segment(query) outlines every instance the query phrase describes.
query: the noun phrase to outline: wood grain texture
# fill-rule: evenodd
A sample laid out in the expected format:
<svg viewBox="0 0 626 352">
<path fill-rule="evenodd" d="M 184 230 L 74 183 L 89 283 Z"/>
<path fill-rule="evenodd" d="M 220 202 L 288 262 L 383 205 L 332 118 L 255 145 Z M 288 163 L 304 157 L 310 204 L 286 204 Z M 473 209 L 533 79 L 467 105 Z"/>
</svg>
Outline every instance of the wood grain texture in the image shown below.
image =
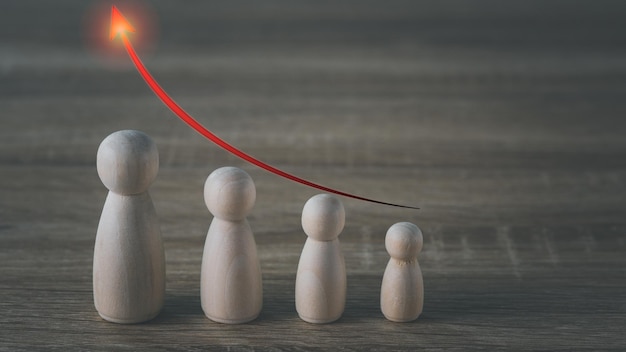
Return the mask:
<svg viewBox="0 0 626 352">
<path fill-rule="evenodd" d="M 153 319 L 163 308 L 165 297 L 165 257 L 158 217 L 148 190 L 158 173 L 158 153 L 155 143 L 146 135 L 138 131 L 123 130 L 107 136 L 99 146 L 96 161 L 98 174 L 104 186 L 109 189 L 97 227 L 93 261 L 93 287 L 94 305 L 101 317 L 108 321 L 125 324 L 139 323 Z"/>
<path fill-rule="evenodd" d="M 295 285 L 295 300 L 296 310 L 301 319 L 310 323 L 321 324 L 334 322 L 340 318 L 344 311 L 345 307 L 347 284 L 345 261 L 338 238 L 345 225 L 345 209 L 342 203 L 336 196 L 322 193 L 311 197 L 304 205 L 301 218 L 302 227 L 308 238 L 303 247 L 298 264 Z"/>
<path fill-rule="evenodd" d="M 204 200 L 209 210 L 214 217 L 209 228 L 205 243 L 202 260 L 201 279 L 201 302 L 204 313 L 209 318 L 218 322 L 232 324 L 246 323 L 257 318 L 262 308 L 263 298 L 262 275 L 254 235 L 246 218 L 254 206 L 256 191 L 253 180 L 244 170 L 233 167 L 222 167 L 212 172 L 206 180 L 204 190 Z"/>
<path fill-rule="evenodd" d="M 93 273 L 94 304 L 100 315 L 107 320 L 124 324 L 144 322 L 153 318 L 160 312 L 164 304 L 165 294 L 165 255 L 157 215 L 148 192 L 137 195 L 127 196 L 117 194 L 111 191 L 107 197 L 97 230 L 94 248 Z"/>
<path fill-rule="evenodd" d="M 183 107 L 226 140 L 258 157 L 311 180 L 371 197 L 421 206 L 419 211 L 389 208 L 343 199 L 347 220 L 341 238 L 347 273 L 346 307 L 341 319 L 330 325 L 312 325 L 300 320 L 295 310 L 294 285 L 299 255 L 306 239 L 300 224 L 302 206 L 316 191 L 298 186 L 241 163 L 199 137 L 162 106 L 123 58 L 120 66 L 100 60 L 89 52 L 79 25 L 89 6 L 86 2 L 29 0 L 3 3 L 0 12 L 0 351 L 52 350 L 328 350 L 621 350 L 626 343 L 626 256 L 626 99 L 626 33 L 623 2 L 519 1 L 338 1 L 292 2 L 288 1 L 170 2 L 150 2 L 159 17 L 160 40 L 152 52 L 140 52 L 156 78 Z M 160 153 L 160 173 L 150 190 L 161 225 L 167 265 L 167 288 L 163 312 L 149 323 L 125 326 L 103 322 L 93 306 L 91 270 L 96 229 L 107 191 L 98 178 L 94 162 L 98 145 L 107 134 L 122 129 L 140 129 L 154 138 Z M 211 217 L 203 201 L 202 188 L 208 173 L 226 164 L 244 168 L 256 182 L 257 200 L 248 220 L 255 236 L 263 277 L 263 311 L 253 323 L 234 326 L 214 323 L 204 317 L 200 301 L 200 272 L 203 244 Z M 389 257 L 384 246 L 385 231 L 398 221 L 411 221 L 422 229 L 425 244 L 419 258 L 424 280 L 424 311 L 418 320 L 404 325 L 387 321 L 380 311 L 380 283 Z"/>
<path fill-rule="evenodd" d="M 407 222 L 400 222 L 391 226 L 385 235 L 385 246 L 390 258 L 384 273 L 381 286 L 380 304 L 382 313 L 387 319 L 397 322 L 409 322 L 417 319 L 423 310 L 424 291 L 423 278 L 418 261 L 418 255 L 423 246 L 423 235 L 417 225 Z"/>
</svg>

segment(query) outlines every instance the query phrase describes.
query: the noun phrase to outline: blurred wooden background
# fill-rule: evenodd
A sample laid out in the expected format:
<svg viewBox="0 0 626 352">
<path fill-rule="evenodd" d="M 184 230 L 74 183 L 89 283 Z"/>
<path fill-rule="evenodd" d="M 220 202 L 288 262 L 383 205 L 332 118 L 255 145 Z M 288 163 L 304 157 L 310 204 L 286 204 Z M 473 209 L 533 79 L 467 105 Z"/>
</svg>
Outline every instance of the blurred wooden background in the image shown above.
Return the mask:
<svg viewBox="0 0 626 352">
<path fill-rule="evenodd" d="M 108 21 L 110 2 L 25 0 L 0 3 L 0 350 L 200 350 L 204 349 L 267 350 L 474 350 L 587 350 L 624 349 L 626 321 L 626 4 L 620 1 L 325 1 L 152 1 L 145 5 L 157 18 L 154 47 L 139 50 L 150 71 L 179 103 L 215 133 L 266 162 L 322 184 L 386 201 L 418 205 L 419 211 L 403 210 L 344 199 L 348 219 L 341 239 L 347 265 L 348 295 L 345 316 L 335 324 L 316 326 L 300 321 L 294 309 L 295 270 L 305 237 L 300 225 L 300 213 L 305 201 L 316 192 L 249 166 L 206 141 L 182 123 L 159 102 L 125 58 L 107 62 L 93 50 L 94 43 L 109 43 L 87 29 Z M 167 258 L 167 295 L 165 309 L 157 319 L 145 324 L 125 326 L 103 322 L 93 307 L 91 269 L 95 232 L 106 193 L 95 171 L 95 153 L 102 138 L 119 129 L 139 129 L 154 137 L 160 151 L 161 171 L 151 191 L 160 218 Z M 257 204 L 249 220 L 256 236 L 264 280 L 264 309 L 258 321 L 236 326 L 216 324 L 203 317 L 199 297 L 199 275 L 203 243 L 211 218 L 201 197 L 204 180 L 212 170 L 229 164 L 247 169 L 257 184 Z M 425 307 L 422 317 L 412 324 L 386 322 L 379 310 L 380 283 L 388 257 L 383 245 L 386 229 L 397 221 L 412 221 L 422 228 L 426 240 L 420 260 L 425 282 Z M 118 2 L 121 12 L 137 6 L 137 2 Z"/>
</svg>

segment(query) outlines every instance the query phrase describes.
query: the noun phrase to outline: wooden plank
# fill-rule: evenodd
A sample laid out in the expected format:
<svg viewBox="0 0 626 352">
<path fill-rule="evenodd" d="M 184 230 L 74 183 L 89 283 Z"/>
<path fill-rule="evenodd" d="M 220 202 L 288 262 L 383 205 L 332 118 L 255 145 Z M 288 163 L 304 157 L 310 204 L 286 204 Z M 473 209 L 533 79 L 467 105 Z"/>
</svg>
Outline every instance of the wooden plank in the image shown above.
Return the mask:
<svg viewBox="0 0 626 352">
<path fill-rule="evenodd" d="M 431 2 L 394 0 L 383 4 L 375 1 L 293 2 L 154 3 L 162 32 L 158 47 L 144 59 L 162 85 L 195 117 L 233 144 L 302 177 L 370 197 L 421 206 L 420 211 L 383 207 L 345 199 L 346 227 L 340 238 L 346 261 L 348 292 L 345 314 L 337 323 L 316 326 L 300 321 L 295 310 L 294 287 L 298 259 L 306 237 L 299 223 L 303 204 L 316 192 L 246 165 L 208 143 L 174 118 L 151 94 L 130 66 L 112 67 L 87 51 L 75 25 L 89 7 L 70 2 L 11 2 L 0 13 L 0 350 L 272 350 L 482 350 L 621 350 L 626 343 L 622 330 L 626 325 L 626 240 L 626 120 L 623 3 L 606 1 L 594 7 L 583 3 L 530 1 L 506 3 L 453 1 Z M 112 131 L 131 128 L 143 130 L 155 139 L 161 155 L 161 170 L 151 192 L 160 219 L 166 251 L 167 283 L 165 310 L 152 322 L 129 326 L 103 322 L 93 307 L 91 275 L 95 232 L 106 192 L 95 171 L 95 153 L 101 140 Z M 249 220 L 256 237 L 264 281 L 264 307 L 260 317 L 250 324 L 232 326 L 213 323 L 203 316 L 199 297 L 202 248 L 211 218 L 202 198 L 203 181 L 213 169 L 227 165 L 243 167 L 257 183 L 257 202 Z M 399 220 L 417 223 L 424 233 L 424 248 L 420 256 L 425 286 L 424 313 L 415 323 L 401 324 L 386 321 L 379 309 L 380 282 L 388 257 L 383 244 L 386 228 Z"/>
</svg>

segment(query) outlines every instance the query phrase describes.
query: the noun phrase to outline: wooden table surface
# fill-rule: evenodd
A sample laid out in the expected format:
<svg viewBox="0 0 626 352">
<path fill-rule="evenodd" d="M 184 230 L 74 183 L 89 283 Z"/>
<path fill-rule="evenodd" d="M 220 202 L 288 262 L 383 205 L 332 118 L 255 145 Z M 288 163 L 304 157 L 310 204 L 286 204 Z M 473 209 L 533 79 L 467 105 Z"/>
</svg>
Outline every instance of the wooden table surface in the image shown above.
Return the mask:
<svg viewBox="0 0 626 352">
<path fill-rule="evenodd" d="M 101 15 L 108 22 L 108 2 L 95 17 L 88 1 L 4 1 L 0 6 L 0 351 L 58 350 L 328 350 L 624 350 L 626 344 L 626 9 L 623 1 L 517 1 L 309 1 L 150 2 L 149 9 L 158 18 L 153 45 L 139 50 L 146 64 L 169 93 L 194 116 L 220 136 L 261 159 L 313 181 L 370 197 L 422 207 L 418 212 L 343 199 L 348 218 L 341 239 L 348 272 L 348 294 L 344 318 L 330 325 L 312 325 L 299 320 L 294 305 L 295 272 L 305 237 L 299 221 L 303 204 L 317 191 L 289 182 L 250 166 L 220 150 L 183 124 L 151 93 L 124 55 L 114 62 L 97 53 L 112 44 L 88 31 Z M 160 151 L 161 169 L 151 191 L 161 223 L 167 262 L 166 308 L 154 321 L 136 325 L 118 325 L 102 321 L 93 307 L 91 273 L 95 232 L 107 191 L 96 174 L 95 155 L 99 142 L 111 132 L 123 129 L 140 129 L 153 137 Z M 230 326 L 206 320 L 200 307 L 199 276 L 203 244 L 211 218 L 201 196 L 204 180 L 211 171 L 227 164 L 248 170 L 257 185 L 257 203 L 249 219 L 256 237 L 264 279 L 264 306 L 261 316 L 250 324 Z M 398 221 L 414 221 L 424 232 L 424 249 L 419 259 L 425 282 L 424 314 L 412 324 L 386 322 L 379 309 L 380 282 L 388 257 L 383 244 L 386 228 Z M 118 2 L 122 12 L 129 3 Z"/>
</svg>

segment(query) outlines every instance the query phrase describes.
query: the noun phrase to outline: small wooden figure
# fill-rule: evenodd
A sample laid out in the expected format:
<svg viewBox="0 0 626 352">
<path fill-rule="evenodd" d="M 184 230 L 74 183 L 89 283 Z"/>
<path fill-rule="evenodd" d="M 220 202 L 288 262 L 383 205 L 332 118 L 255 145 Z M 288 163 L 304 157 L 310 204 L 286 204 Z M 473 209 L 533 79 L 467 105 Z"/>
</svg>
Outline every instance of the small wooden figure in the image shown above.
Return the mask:
<svg viewBox="0 0 626 352">
<path fill-rule="evenodd" d="M 246 217 L 253 208 L 256 197 L 255 186 L 250 176 L 243 170 L 233 167 L 223 167 L 212 172 L 205 181 L 204 196 L 206 205 L 214 217 L 209 228 L 204 249 L 201 272 L 201 302 L 203 311 L 208 318 L 217 322 L 231 324 L 245 323 L 256 319 L 262 308 L 262 276 L 254 237 Z"/>
<path fill-rule="evenodd" d="M 103 319 L 116 323 L 136 323 L 146 321 L 155 317 L 163 307 L 165 292 L 165 265 L 164 252 L 158 219 L 148 189 L 156 177 L 159 165 L 158 150 L 150 137 L 139 131 L 125 130 L 113 133 L 104 139 L 99 147 L 97 155 L 97 171 L 104 185 L 110 190 L 105 202 L 97 231 L 94 251 L 93 270 L 93 290 L 95 307 Z"/>
<path fill-rule="evenodd" d="M 399 322 L 408 322 L 417 319 L 422 312 L 424 294 L 422 273 L 416 257 L 421 250 L 423 243 L 423 236 L 421 230 L 414 224 L 407 222 L 400 222 L 391 226 L 387 232 L 385 240 L 385 246 L 391 257 L 384 273 L 381 289 L 381 311 L 388 320 Z"/>
<path fill-rule="evenodd" d="M 295 288 L 295 297 L 296 309 L 301 319 L 310 323 L 330 323 L 340 318 L 344 311 L 346 296 L 347 284 L 345 264 L 338 237 L 343 229 L 345 222 L 345 210 L 339 199 L 329 194 L 319 194 L 307 200 L 302 213 L 302 226 L 304 231 L 308 236 L 301 254 L 298 267 Z"/>
</svg>

